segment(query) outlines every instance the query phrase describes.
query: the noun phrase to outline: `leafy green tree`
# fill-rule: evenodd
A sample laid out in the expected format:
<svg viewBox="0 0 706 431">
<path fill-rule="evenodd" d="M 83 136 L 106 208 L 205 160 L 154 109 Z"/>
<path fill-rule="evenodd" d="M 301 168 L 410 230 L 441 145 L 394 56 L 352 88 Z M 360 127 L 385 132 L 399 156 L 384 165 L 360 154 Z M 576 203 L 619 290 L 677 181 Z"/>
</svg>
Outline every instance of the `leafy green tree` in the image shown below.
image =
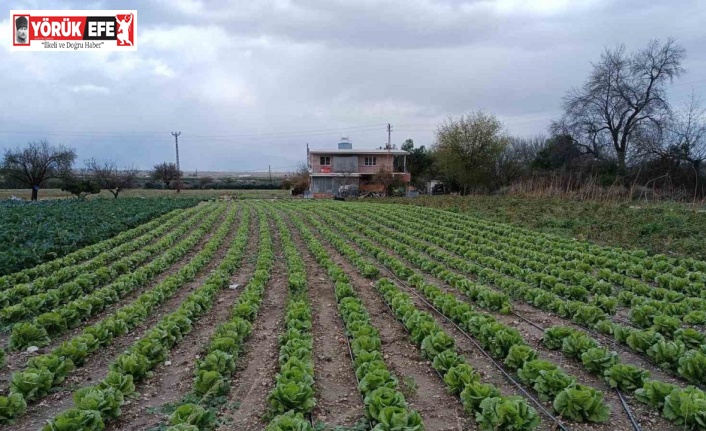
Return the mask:
<svg viewBox="0 0 706 431">
<path fill-rule="evenodd" d="M 412 183 L 418 187 L 422 186 L 430 177 L 432 174 L 433 161 L 431 152 L 423 145 L 417 148 L 414 147 L 414 143 L 412 139 L 408 139 L 402 144 L 401 149 L 410 153 L 407 157 L 406 167 L 411 176 Z"/>
<path fill-rule="evenodd" d="M 494 115 L 479 111 L 457 118 L 450 118 L 439 126 L 436 132 L 437 140 L 433 148 L 434 155 L 440 174 L 445 178 L 457 183 L 465 195 L 473 189 L 489 189 L 495 181 L 495 166 L 500 156 L 509 144 L 509 138 L 504 132 L 501 122 Z"/>
</svg>

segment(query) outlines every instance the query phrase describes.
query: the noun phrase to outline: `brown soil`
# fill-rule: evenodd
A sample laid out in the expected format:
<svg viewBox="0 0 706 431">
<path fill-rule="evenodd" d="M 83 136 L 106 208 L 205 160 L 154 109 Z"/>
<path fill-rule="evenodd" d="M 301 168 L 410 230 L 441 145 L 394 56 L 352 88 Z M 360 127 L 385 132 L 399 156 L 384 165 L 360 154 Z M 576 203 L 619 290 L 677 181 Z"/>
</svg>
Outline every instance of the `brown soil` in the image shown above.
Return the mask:
<svg viewBox="0 0 706 431">
<path fill-rule="evenodd" d="M 338 311 L 333 284 L 328 277 L 325 270 L 318 264 L 299 235 L 299 231 L 293 228 L 289 230 L 301 254 L 307 269 L 307 278 L 313 318 L 314 350 L 315 387 L 317 404 L 312 413 L 312 420 L 340 426 L 351 426 L 364 417 L 364 406 L 357 388 L 358 383 L 353 368 L 347 339 L 343 322 Z"/>
<path fill-rule="evenodd" d="M 215 232 L 218 227 L 218 221 L 207 234 L 199 240 L 195 246 L 183 257 L 158 276 L 154 278 L 152 282 L 127 294 L 118 302 L 111 305 L 105 309 L 86 320 L 78 327 L 70 330 L 61 336 L 52 340 L 49 345 L 41 348 L 38 351 L 31 353 L 24 351 L 14 352 L 8 351 L 6 357 L 7 361 L 7 365 L 4 371 L 0 376 L 0 391 L 6 391 L 8 386 L 11 373 L 24 367 L 27 361 L 34 356 L 50 352 L 62 343 L 82 333 L 85 328 L 94 324 L 102 320 L 135 299 L 143 293 L 151 289 L 170 275 L 174 274 L 182 266 L 192 258 L 196 253 L 202 249 Z M 176 241 L 182 240 L 192 234 L 200 224 L 200 223 L 191 226 L 189 230 Z M 164 253 L 160 253 L 139 266 L 149 263 Z"/>
<path fill-rule="evenodd" d="M 219 293 L 212 309 L 195 324 L 193 330 L 169 354 L 170 365 L 159 365 L 154 371 L 156 377 L 147 381 L 138 388 L 142 399 L 127 402 L 118 421 L 109 422 L 105 430 L 139 430 L 148 429 L 157 425 L 161 422 L 166 422 L 167 418 L 160 415 L 158 407 L 179 401 L 191 391 L 195 360 L 200 357 L 217 326 L 229 320 L 230 312 L 234 303 L 254 271 L 254 256 L 250 255 L 250 259 L 244 260 L 241 268 L 231 277 L 229 284 L 240 284 L 238 289 L 222 289 Z M 247 250 L 257 249 L 257 225 L 251 220 Z M 223 253 L 219 253 L 218 262 L 224 257 L 227 247 Z M 232 236 L 226 244 L 230 243 L 235 236 Z"/>
<path fill-rule="evenodd" d="M 343 269 L 351 279 L 352 283 L 369 314 L 373 325 L 379 330 L 385 360 L 391 372 L 397 376 L 400 382 L 400 387 L 411 407 L 421 413 L 426 429 L 438 431 L 464 430 L 473 428 L 473 421 L 464 411 L 460 400 L 447 392 L 444 382 L 435 372 L 428 361 L 422 356 L 420 351 L 410 338 L 404 326 L 397 321 L 373 286 L 373 282 L 361 276 L 355 268 L 342 256 L 324 240 L 320 240 L 329 253 L 330 258 Z M 407 389 L 415 385 L 417 389 Z M 479 372 L 485 371 L 479 367 Z"/>
<path fill-rule="evenodd" d="M 120 337 L 115 338 L 110 344 L 87 358 L 86 362 L 82 367 L 78 368 L 57 388 L 53 392 L 38 403 L 28 407 L 26 415 L 19 419 L 14 429 L 21 430 L 30 430 L 37 429 L 45 421 L 73 405 L 72 397 L 73 391 L 83 386 L 97 383 L 107 375 L 109 364 L 122 352 L 138 340 L 166 315 L 174 311 L 189 294 L 198 288 L 222 259 L 234 235 L 236 228 L 234 223 L 232 230 L 226 237 L 223 243 L 209 264 L 197 274 L 193 281 L 183 286 L 169 299 L 155 309 L 148 319 L 128 333 Z M 179 266 L 172 266 L 168 272 L 175 272 L 196 254 L 202 247 L 194 247 L 181 262 Z M 220 223 L 216 223 L 215 231 Z"/>
<path fill-rule="evenodd" d="M 287 272 L 278 235 L 273 233 L 273 246 L 275 253 L 275 260 L 270 280 L 264 294 L 263 302 L 253 326 L 253 333 L 246 343 L 239 359 L 226 406 L 219 414 L 223 424 L 218 430 L 229 430 L 234 429 L 246 431 L 264 429 L 266 423 L 264 419 L 268 409 L 267 397 L 274 384 L 274 378 L 278 370 L 278 336 L 284 329 L 284 313 L 288 296 Z M 271 223 L 271 232 L 276 232 L 275 226 Z"/>
</svg>

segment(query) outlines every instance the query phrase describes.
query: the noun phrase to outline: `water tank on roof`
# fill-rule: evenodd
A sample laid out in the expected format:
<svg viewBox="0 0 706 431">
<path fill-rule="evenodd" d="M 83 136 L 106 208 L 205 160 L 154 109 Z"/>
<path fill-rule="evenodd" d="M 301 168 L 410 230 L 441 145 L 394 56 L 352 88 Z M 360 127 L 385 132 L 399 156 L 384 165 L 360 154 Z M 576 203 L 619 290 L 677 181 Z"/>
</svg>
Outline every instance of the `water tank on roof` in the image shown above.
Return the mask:
<svg viewBox="0 0 706 431">
<path fill-rule="evenodd" d="M 338 144 L 338 149 L 341 150 L 348 150 L 352 149 L 352 144 L 348 138 L 346 137 L 342 137 L 340 142 Z"/>
</svg>

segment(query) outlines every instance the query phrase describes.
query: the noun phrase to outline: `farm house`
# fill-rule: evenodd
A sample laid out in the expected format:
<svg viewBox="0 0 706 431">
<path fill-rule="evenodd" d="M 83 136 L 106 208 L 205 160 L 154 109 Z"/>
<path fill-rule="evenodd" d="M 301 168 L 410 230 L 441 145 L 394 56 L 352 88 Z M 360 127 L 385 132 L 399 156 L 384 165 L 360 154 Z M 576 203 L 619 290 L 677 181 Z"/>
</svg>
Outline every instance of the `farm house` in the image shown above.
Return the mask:
<svg viewBox="0 0 706 431">
<path fill-rule="evenodd" d="M 406 159 L 408 152 L 397 149 L 353 149 L 352 143 L 346 138 L 342 138 L 335 150 L 327 149 L 307 149 L 307 163 L 311 178 L 309 191 L 315 196 L 329 196 L 338 194 L 341 187 L 352 188 L 357 188 L 362 191 L 375 191 L 379 186 L 371 184 L 375 174 L 381 171 L 391 172 L 393 176 L 399 178 L 407 185 L 411 179 L 406 167 Z"/>
</svg>

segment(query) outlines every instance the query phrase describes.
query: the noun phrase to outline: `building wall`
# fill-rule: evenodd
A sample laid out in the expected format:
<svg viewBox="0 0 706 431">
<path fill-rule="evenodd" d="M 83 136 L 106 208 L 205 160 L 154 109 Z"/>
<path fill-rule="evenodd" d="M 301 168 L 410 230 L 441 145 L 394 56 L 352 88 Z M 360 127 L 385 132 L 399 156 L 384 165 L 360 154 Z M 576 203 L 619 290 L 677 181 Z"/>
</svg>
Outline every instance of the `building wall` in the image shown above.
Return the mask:
<svg viewBox="0 0 706 431">
<path fill-rule="evenodd" d="M 314 193 L 329 193 L 336 194 L 341 185 L 359 184 L 359 178 L 343 177 L 323 177 L 311 176 L 311 191 Z"/>
<path fill-rule="evenodd" d="M 373 174 L 377 172 L 383 167 L 389 171 L 393 171 L 393 164 L 394 156 L 385 154 L 368 155 L 362 154 L 358 154 L 357 157 L 358 169 L 352 172 Z M 310 163 L 314 173 L 321 173 L 321 171 L 320 157 L 326 154 L 310 154 L 311 159 Z M 331 159 L 330 172 L 343 172 L 339 167 L 335 160 L 337 157 L 341 159 L 349 159 L 352 155 L 340 156 L 342 155 L 330 155 Z M 377 164 L 374 166 L 365 166 L 365 157 L 376 157 Z"/>
</svg>

